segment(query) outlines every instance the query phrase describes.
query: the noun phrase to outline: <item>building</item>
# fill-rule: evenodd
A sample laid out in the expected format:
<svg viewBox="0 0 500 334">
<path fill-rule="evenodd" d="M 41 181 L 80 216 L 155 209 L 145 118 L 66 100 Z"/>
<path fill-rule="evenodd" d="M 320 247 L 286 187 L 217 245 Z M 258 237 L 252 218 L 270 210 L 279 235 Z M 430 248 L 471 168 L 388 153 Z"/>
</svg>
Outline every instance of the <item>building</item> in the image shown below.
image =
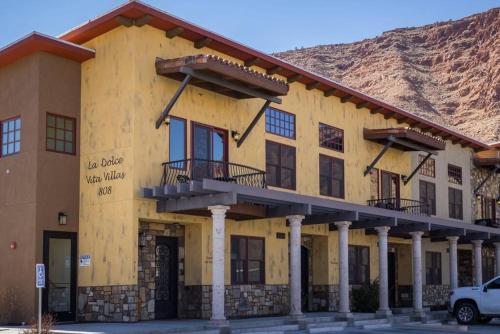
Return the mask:
<svg viewBox="0 0 500 334">
<path fill-rule="evenodd" d="M 334 311 L 349 318 L 351 310 L 350 290 L 377 279 L 380 283 L 379 316 L 389 316 L 393 307 L 412 306 L 420 316 L 424 306 L 444 306 L 450 286 L 458 286 L 460 277 L 468 277 L 459 270 L 459 250 L 474 250 L 474 259 L 463 265 L 481 283 L 482 246 L 499 240 L 500 228 L 473 223 L 473 157 L 497 149 L 453 131 L 189 23 L 137 1 L 131 1 L 56 38 L 41 37 L 48 45 L 38 47 L 27 38 L 0 50 L 0 84 L 10 74 L 17 78 L 22 64 L 32 58 L 46 58 L 73 65 L 79 86 L 72 105 L 42 106 L 22 118 L 20 155 L 0 157 L 1 178 L 8 164 L 17 163 L 29 141 L 23 127 L 32 116 L 38 120 L 38 154 L 79 164 L 68 168 L 70 181 L 38 187 L 59 194 L 75 205 L 71 212 L 54 196 L 54 208 L 44 220 L 52 226 L 25 219 L 37 238 L 59 231 L 78 232 L 78 250 L 63 259 L 52 259 L 41 243 L 28 245 L 37 254 L 18 277 L 28 277 L 24 286 L 31 284 L 30 267 L 44 257 L 49 268 L 48 287 L 44 298 L 45 312 L 55 312 L 59 318 L 86 321 L 133 321 L 172 318 L 209 318 L 218 323 L 234 317 L 289 314 L 295 317 L 310 311 Z M 74 119 L 73 140 L 59 139 L 50 115 Z M 27 239 L 1 259 L 3 267 L 26 259 Z M 76 151 L 65 154 L 51 152 L 52 127 L 56 132 L 55 143 L 75 144 Z M 17 239 L 12 225 L 2 224 L 2 243 Z M 434 198 L 431 186 L 422 191 L 419 183 L 426 180 L 434 160 Z M 34 287 L 22 316 L 30 316 L 35 298 Z M 52 196 L 49 191 L 33 199 L 36 209 Z M 66 270 L 66 286 L 57 286 L 58 268 Z M 20 113 L 11 107 L 3 117 L 2 125 Z M 23 43 L 30 43 L 20 55 L 11 55 Z M 65 226 L 58 223 L 59 211 L 70 221 Z M 16 210 L 4 220 L 21 221 Z M 53 182 L 55 175 L 30 182 Z M 498 187 L 497 175 L 487 181 Z M 44 87 L 52 94 L 66 93 Z M 1 208 L 10 202 L 0 197 Z M 25 193 L 16 200 L 22 206 Z M 43 176 L 37 167 L 34 173 Z"/>
</svg>

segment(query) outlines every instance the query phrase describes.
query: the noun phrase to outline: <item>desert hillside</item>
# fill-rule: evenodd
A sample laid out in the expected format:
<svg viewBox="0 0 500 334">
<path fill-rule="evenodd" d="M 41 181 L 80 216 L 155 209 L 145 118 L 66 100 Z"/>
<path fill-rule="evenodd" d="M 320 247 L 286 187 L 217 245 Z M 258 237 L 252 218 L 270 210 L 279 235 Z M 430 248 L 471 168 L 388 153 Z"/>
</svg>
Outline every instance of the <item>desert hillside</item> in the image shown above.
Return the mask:
<svg viewBox="0 0 500 334">
<path fill-rule="evenodd" d="M 487 142 L 500 141 L 500 8 L 495 8 L 483 13 L 477 14 L 455 21 L 442 22 L 415 28 L 405 28 L 388 31 L 375 38 L 349 44 L 324 45 L 281 52 L 273 55 L 289 62 L 348 85 L 370 95 L 374 96 L 421 116 L 454 128 L 466 134 Z"/>
</svg>

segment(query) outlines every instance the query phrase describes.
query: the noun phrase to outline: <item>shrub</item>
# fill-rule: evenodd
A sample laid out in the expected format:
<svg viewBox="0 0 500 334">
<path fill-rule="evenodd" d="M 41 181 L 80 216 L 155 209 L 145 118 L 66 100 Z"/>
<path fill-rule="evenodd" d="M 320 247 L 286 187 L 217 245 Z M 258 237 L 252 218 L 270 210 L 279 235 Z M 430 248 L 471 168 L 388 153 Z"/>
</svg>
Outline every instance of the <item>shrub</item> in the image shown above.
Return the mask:
<svg viewBox="0 0 500 334">
<path fill-rule="evenodd" d="M 373 281 L 363 285 L 361 287 L 352 290 L 352 296 L 353 310 L 357 312 L 368 312 L 372 313 L 377 311 L 379 302 L 379 284 L 377 279 Z"/>
<path fill-rule="evenodd" d="M 41 333 L 38 332 L 38 320 L 36 319 L 32 319 L 29 324 L 29 327 L 22 332 L 22 334 L 50 334 L 53 327 L 55 323 L 55 317 L 51 314 L 46 314 L 42 316 L 41 329 Z"/>
</svg>

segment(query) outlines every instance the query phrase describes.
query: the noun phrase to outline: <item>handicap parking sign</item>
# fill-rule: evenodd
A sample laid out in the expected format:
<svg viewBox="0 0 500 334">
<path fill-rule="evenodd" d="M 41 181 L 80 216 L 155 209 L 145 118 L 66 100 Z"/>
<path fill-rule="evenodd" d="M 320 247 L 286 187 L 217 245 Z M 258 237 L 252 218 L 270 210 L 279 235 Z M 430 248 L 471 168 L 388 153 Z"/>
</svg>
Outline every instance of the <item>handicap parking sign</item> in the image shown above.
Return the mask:
<svg viewBox="0 0 500 334">
<path fill-rule="evenodd" d="M 45 288 L 45 268 L 44 264 L 36 264 L 36 288 Z"/>
</svg>

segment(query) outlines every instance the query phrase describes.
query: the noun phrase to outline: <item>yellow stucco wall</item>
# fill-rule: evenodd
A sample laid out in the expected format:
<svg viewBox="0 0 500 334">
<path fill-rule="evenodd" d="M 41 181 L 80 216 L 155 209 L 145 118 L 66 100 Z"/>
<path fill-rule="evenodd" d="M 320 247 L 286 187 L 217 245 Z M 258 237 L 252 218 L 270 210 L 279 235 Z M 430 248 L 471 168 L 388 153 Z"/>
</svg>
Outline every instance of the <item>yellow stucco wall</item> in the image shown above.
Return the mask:
<svg viewBox="0 0 500 334">
<path fill-rule="evenodd" d="M 146 25 L 142 27 L 119 27 L 84 44 L 96 50 L 96 57 L 83 63 L 82 72 L 80 237 L 78 253 L 92 255 L 92 264 L 88 267 L 81 267 L 79 273 L 79 286 L 126 284 L 137 284 L 137 241 L 138 221 L 179 222 L 189 226 L 186 230 L 186 284 L 209 284 L 211 273 L 210 243 L 211 225 L 209 218 L 156 213 L 156 202 L 141 198 L 138 192 L 141 187 L 159 185 L 161 173 L 160 164 L 168 159 L 168 127 L 154 128 L 155 121 L 177 88 L 179 82 L 156 75 L 154 65 L 155 57 L 169 58 L 202 53 L 216 54 L 231 59 L 227 56 L 208 49 L 196 50 L 191 42 L 180 38 L 168 39 L 163 31 Z M 290 85 L 290 92 L 277 107 L 296 115 L 297 137 L 292 140 L 266 133 L 262 118 L 241 148 L 237 148 L 235 141 L 229 140 L 229 161 L 265 169 L 265 139 L 292 145 L 297 148 L 297 193 L 319 196 L 318 157 L 320 153 L 341 158 L 345 160 L 345 175 L 346 201 L 365 204 L 369 194 L 369 177 L 363 177 L 363 170 L 381 150 L 382 146 L 363 140 L 363 127 L 377 128 L 401 126 L 391 119 L 387 120 L 380 115 L 371 115 L 367 109 L 358 110 L 352 103 L 341 103 L 337 97 L 325 98 L 319 90 L 307 91 L 302 84 L 295 83 Z M 237 100 L 188 85 L 170 115 L 242 133 L 264 102 L 258 99 Z M 270 284 L 286 283 L 288 279 L 287 241 L 268 238 L 266 242 L 266 282 Z M 284 221 L 259 220 L 244 222 L 228 222 L 226 244 L 229 248 L 229 234 L 245 234 L 271 237 L 277 232 L 288 232 Z M 327 246 L 329 257 L 316 265 L 330 263 L 327 276 L 318 275 L 314 280 L 335 282 L 337 274 L 332 265 L 336 265 L 336 233 L 317 226 L 304 228 L 304 233 L 328 236 L 320 245 Z M 318 147 L 318 125 L 319 121 L 344 129 L 345 151 L 341 153 Z M 409 174 L 411 161 L 409 154 L 391 148 L 376 167 L 401 174 Z M 353 231 L 351 240 L 352 244 L 367 244 L 371 246 L 371 277 L 377 277 L 377 254 L 375 237 L 365 237 L 362 231 Z M 116 171 L 119 178 L 92 183 L 92 177 Z M 409 198 L 411 193 L 410 185 L 401 186 L 401 197 Z M 115 159 L 113 165 L 104 167 L 100 165 L 103 159 Z M 229 261 L 226 260 L 226 282 L 229 282 Z M 190 148 L 190 127 L 188 122 L 187 147 Z M 93 169 L 92 162 L 98 163 Z"/>
</svg>

